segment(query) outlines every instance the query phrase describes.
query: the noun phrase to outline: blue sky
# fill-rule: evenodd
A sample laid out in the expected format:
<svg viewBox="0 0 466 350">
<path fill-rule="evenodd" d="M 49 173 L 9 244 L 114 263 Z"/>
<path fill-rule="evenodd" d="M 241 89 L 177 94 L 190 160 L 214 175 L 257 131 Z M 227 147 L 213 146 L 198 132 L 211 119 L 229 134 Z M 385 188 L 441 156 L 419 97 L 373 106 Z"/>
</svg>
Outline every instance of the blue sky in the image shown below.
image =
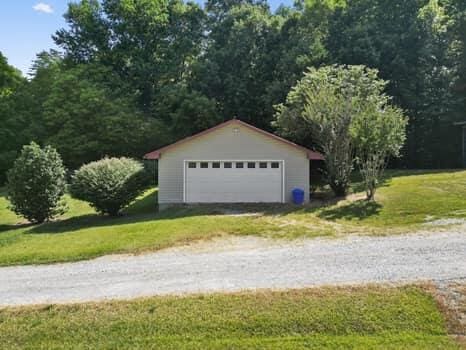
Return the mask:
<svg viewBox="0 0 466 350">
<path fill-rule="evenodd" d="M 21 70 L 23 74 L 27 74 L 32 62 L 40 51 L 47 50 L 55 47 L 51 35 L 58 29 L 62 28 L 66 25 L 62 15 L 66 11 L 68 0 L 0 0 L 0 51 L 7 57 L 9 64 L 13 65 Z M 291 4 L 293 0 L 269 0 L 271 8 L 275 9 L 280 3 Z M 200 3 L 204 0 L 195 0 Z"/>
<path fill-rule="evenodd" d="M 51 36 L 56 30 L 64 26 L 65 22 L 62 15 L 66 10 L 67 4 L 67 0 L 47 0 L 43 1 L 31 0 L 0 0 L 0 50 L 7 58 L 10 64 L 20 69 L 23 73 L 27 73 L 32 61 L 37 53 L 43 50 L 48 50 L 54 46 Z"/>
</svg>

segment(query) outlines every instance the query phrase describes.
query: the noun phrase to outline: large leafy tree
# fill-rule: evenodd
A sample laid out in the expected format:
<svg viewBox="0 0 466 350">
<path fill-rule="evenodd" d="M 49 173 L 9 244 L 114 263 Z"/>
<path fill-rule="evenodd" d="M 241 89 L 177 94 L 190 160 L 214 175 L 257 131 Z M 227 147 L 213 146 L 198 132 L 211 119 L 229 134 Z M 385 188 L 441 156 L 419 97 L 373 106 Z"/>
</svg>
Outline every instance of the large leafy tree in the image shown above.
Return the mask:
<svg viewBox="0 0 466 350">
<path fill-rule="evenodd" d="M 417 81 L 416 90 L 412 91 L 410 97 L 413 104 L 406 106 L 400 105 L 410 113 L 410 123 L 408 129 L 408 139 L 405 150 L 406 163 L 413 167 L 453 167 L 458 165 L 458 150 L 461 146 L 458 139 L 451 138 L 455 131 L 453 112 L 459 102 L 452 89 L 452 83 L 455 79 L 456 73 L 454 69 L 448 37 L 448 24 L 450 20 L 445 13 L 445 9 L 438 0 L 430 0 L 423 6 L 419 10 L 417 23 L 422 44 L 419 54 L 419 61 L 416 67 L 416 75 L 412 77 Z"/>
<path fill-rule="evenodd" d="M 114 87 L 118 86 L 126 92 L 125 84 L 119 77 L 101 65 L 88 64 L 75 66 L 71 69 L 63 69 L 49 87 L 49 94 L 43 104 L 43 119 L 47 134 L 44 141 L 55 146 L 62 156 L 66 165 L 71 168 L 76 168 L 82 164 L 106 156 L 122 155 L 129 156 L 139 156 L 149 149 L 165 142 L 165 131 L 162 124 L 155 119 L 146 116 L 135 108 L 134 97 L 123 93 Z"/>
<path fill-rule="evenodd" d="M 402 165 L 412 167 L 427 167 L 456 166 L 455 157 L 457 145 L 448 140 L 448 135 L 452 133 L 453 123 L 451 109 L 456 103 L 451 93 L 451 82 L 455 79 L 449 52 L 449 43 L 446 33 L 446 24 L 449 20 L 440 1 L 433 0 L 353 0 L 345 7 L 339 7 L 332 18 L 327 44 L 331 59 L 340 64 L 360 64 L 379 69 L 381 77 L 389 81 L 387 91 L 394 98 L 394 102 L 409 113 L 408 140 L 403 151 L 404 156 Z"/>
<path fill-rule="evenodd" d="M 182 138 L 186 137 L 213 126 L 219 123 L 223 120 L 218 110 L 216 101 L 207 97 L 183 84 L 175 84 L 163 87 L 152 104 L 152 111 L 162 122 L 166 127 L 168 142 L 174 142 Z"/>
<path fill-rule="evenodd" d="M 160 1 L 146 0 L 105 0 L 101 2 L 94 0 L 83 0 L 78 3 L 70 3 L 65 17 L 71 29 L 60 29 L 54 37 L 56 43 L 64 49 L 67 58 L 77 63 L 90 62 L 100 62 L 110 67 L 131 85 L 140 95 L 140 106 L 146 110 L 150 110 L 150 104 L 158 90 L 166 84 L 182 81 L 190 75 L 192 62 L 201 50 L 201 41 L 204 35 L 204 13 L 199 6 L 193 3 L 185 3 L 181 0 L 164 0 Z"/>
<path fill-rule="evenodd" d="M 301 76 L 306 67 L 321 64 L 327 62 L 327 51 L 325 45 L 330 16 L 337 7 L 342 6 L 342 1 L 308 1 L 304 3 L 297 2 L 292 8 L 282 6 L 273 14 L 263 1 L 220 1 L 208 1 L 207 10 L 209 17 L 209 34 L 206 41 L 206 51 L 200 58 L 192 84 L 198 90 L 217 101 L 222 115 L 225 119 L 237 116 L 260 127 L 269 128 L 273 113 L 273 105 L 282 102 L 289 90 Z"/>
<path fill-rule="evenodd" d="M 218 23 L 225 19 L 229 12 L 235 7 L 239 7 L 245 5 L 256 5 L 264 8 L 268 8 L 267 0 L 207 0 L 205 3 L 206 10 L 209 15 L 212 24 Z"/>
<path fill-rule="evenodd" d="M 451 59 L 455 78 L 452 85 L 453 94 L 457 98 L 457 102 L 453 109 L 454 118 L 458 121 L 464 121 L 466 118 L 464 111 L 466 110 L 466 2 L 459 0 L 447 0 L 445 6 L 446 16 L 449 20 L 448 33 L 448 42 L 450 46 Z M 459 135 L 459 129 L 455 132 L 450 134 L 450 135 L 454 134 Z M 456 150 L 461 149 L 461 146 L 456 145 Z M 461 153 L 457 151 L 458 157 Z"/>
<path fill-rule="evenodd" d="M 346 195 L 355 158 L 357 159 L 367 186 L 368 199 L 373 199 L 377 182 L 383 171 L 388 156 L 397 156 L 404 141 L 404 127 L 406 122 L 400 110 L 390 105 L 389 98 L 383 93 L 387 83 L 377 77 L 378 71 L 361 66 L 332 66 L 319 67 L 319 69 L 311 68 L 289 93 L 285 104 L 278 105 L 275 123 L 281 133 L 294 138 L 302 138 L 309 134 L 325 157 L 327 182 L 337 196 Z"/>
<path fill-rule="evenodd" d="M 17 86 L 21 84 L 24 80 L 19 70 L 8 64 L 7 58 L 0 52 L 0 98 L 4 97 L 12 93 Z"/>
<path fill-rule="evenodd" d="M 16 104 L 18 91 L 23 89 L 26 84 L 26 81 L 18 70 L 8 64 L 6 57 L 0 52 L 0 142 L 1 147 L 0 152 L 0 185 L 5 181 L 5 171 L 10 168 L 17 155 L 19 149 L 23 143 L 23 130 L 28 124 L 23 122 L 22 118 L 17 113 Z"/>
<path fill-rule="evenodd" d="M 337 9 L 345 5 L 344 1 L 327 0 L 309 1 L 297 1 L 294 8 L 283 7 L 279 8 L 276 15 L 283 17 L 283 23 L 280 28 L 278 44 L 279 55 L 277 55 L 273 82 L 268 88 L 272 104 L 282 102 L 285 98 L 290 88 L 301 78 L 304 71 L 309 67 L 317 67 L 330 61 L 329 53 L 326 46 L 326 41 L 328 36 L 330 21 L 334 12 Z"/>
<path fill-rule="evenodd" d="M 267 98 L 267 88 L 273 78 L 274 65 L 279 53 L 274 51 L 278 44 L 278 36 L 280 24 L 280 19 L 272 16 L 268 8 L 260 5 L 245 4 L 240 6 L 234 6 L 222 16 L 222 19 L 211 24 L 207 48 L 196 68 L 194 87 L 210 98 L 217 101 L 223 118 L 228 119 L 237 116 L 258 126 L 268 128 L 272 113 L 272 106 Z"/>
</svg>

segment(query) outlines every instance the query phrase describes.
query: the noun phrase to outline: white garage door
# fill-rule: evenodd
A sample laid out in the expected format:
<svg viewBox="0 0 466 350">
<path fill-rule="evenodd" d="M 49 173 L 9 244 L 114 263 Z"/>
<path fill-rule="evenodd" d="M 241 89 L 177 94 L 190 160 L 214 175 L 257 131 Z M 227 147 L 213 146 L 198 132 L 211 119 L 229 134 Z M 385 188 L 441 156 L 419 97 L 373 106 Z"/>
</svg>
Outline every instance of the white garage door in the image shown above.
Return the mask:
<svg viewBox="0 0 466 350">
<path fill-rule="evenodd" d="M 185 188 L 184 190 L 185 202 L 190 203 L 231 203 L 254 202 L 282 202 L 283 196 L 283 161 L 185 161 Z"/>
</svg>

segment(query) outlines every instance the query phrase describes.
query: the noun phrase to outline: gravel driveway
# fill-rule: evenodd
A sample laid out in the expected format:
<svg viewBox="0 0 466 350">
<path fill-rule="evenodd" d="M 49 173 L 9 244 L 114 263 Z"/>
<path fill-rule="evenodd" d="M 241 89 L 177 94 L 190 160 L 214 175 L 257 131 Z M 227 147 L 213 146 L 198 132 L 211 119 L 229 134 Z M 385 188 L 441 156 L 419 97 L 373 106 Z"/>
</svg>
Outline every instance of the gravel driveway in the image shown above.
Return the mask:
<svg viewBox="0 0 466 350">
<path fill-rule="evenodd" d="M 292 288 L 333 284 L 354 284 L 372 282 L 403 282 L 423 280 L 445 281 L 451 279 L 462 279 L 466 277 L 466 226 L 447 232 L 384 237 L 370 237 L 354 236 L 342 239 L 319 239 L 292 241 L 274 241 L 252 237 L 238 237 L 196 244 L 188 247 L 170 249 L 143 255 L 112 255 L 88 261 L 50 265 L 8 267 L 0 268 L 0 306 L 12 305 L 93 301 L 107 299 L 122 299 L 160 294 L 224 291 L 263 288 Z"/>
</svg>

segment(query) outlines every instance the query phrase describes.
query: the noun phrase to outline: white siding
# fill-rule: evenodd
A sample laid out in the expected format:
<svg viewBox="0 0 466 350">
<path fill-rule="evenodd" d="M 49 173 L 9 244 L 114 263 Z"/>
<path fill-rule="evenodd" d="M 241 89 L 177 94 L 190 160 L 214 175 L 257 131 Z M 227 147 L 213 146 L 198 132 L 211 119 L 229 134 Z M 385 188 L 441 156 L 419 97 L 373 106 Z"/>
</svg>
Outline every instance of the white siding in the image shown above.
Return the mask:
<svg viewBox="0 0 466 350">
<path fill-rule="evenodd" d="M 183 202 L 183 184 L 184 160 L 284 160 L 285 166 L 284 170 L 285 182 L 285 201 L 292 202 L 291 191 L 295 186 L 305 190 L 305 202 L 309 200 L 308 192 L 309 186 L 309 161 L 305 152 L 256 132 L 246 127 L 236 124 L 229 124 L 224 127 L 168 150 L 162 153 L 159 162 L 159 204 L 174 204 Z"/>
</svg>

